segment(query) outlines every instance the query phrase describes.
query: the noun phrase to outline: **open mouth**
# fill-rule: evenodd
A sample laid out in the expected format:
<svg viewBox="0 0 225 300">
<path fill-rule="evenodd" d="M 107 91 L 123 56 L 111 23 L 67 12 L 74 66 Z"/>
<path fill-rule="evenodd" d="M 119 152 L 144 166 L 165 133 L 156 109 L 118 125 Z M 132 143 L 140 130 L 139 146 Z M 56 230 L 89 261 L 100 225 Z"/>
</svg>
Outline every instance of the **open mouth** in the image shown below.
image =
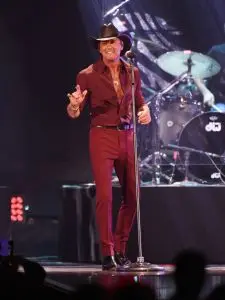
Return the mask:
<svg viewBox="0 0 225 300">
<path fill-rule="evenodd" d="M 106 51 L 107 54 L 114 54 L 114 52 L 112 51 Z"/>
</svg>

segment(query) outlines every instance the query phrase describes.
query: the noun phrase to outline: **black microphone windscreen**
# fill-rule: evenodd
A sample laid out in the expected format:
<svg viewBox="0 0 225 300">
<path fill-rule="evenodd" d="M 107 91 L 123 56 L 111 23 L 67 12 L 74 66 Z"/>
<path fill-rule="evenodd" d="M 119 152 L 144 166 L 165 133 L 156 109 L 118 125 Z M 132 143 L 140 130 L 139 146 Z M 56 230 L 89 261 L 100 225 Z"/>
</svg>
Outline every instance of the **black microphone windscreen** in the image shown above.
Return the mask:
<svg viewBox="0 0 225 300">
<path fill-rule="evenodd" d="M 131 51 L 127 51 L 125 55 L 128 59 L 135 59 L 136 57 L 135 53 L 130 50 Z"/>
</svg>

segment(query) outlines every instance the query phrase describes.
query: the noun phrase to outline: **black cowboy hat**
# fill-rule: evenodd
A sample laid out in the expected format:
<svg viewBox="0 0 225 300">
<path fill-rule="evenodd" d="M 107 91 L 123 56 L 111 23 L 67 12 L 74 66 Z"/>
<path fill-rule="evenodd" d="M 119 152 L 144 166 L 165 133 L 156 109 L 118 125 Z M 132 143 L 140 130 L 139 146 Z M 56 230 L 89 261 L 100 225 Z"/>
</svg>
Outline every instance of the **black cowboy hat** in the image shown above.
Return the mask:
<svg viewBox="0 0 225 300">
<path fill-rule="evenodd" d="M 112 24 L 111 23 L 109 24 L 105 24 L 101 26 L 100 31 L 99 37 L 96 38 L 92 37 L 91 36 L 91 40 L 95 49 L 98 49 L 99 43 L 100 41 L 104 41 L 111 40 L 117 38 L 119 38 L 123 43 L 123 49 L 121 52 L 121 56 L 125 55 L 126 52 L 129 51 L 132 45 L 132 41 L 130 36 L 129 35 L 120 33 L 116 27 Z"/>
</svg>

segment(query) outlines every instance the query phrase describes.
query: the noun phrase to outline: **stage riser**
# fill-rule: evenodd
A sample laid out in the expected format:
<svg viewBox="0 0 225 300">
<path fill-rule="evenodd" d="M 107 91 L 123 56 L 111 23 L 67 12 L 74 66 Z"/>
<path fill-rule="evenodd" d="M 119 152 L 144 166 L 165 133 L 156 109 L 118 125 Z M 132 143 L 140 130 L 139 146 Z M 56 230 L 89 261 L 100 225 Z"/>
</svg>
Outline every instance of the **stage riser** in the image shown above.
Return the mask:
<svg viewBox="0 0 225 300">
<path fill-rule="evenodd" d="M 186 248 L 196 248 L 203 251 L 207 256 L 210 264 L 219 263 L 217 264 L 225 263 L 225 241 L 224 237 L 225 229 L 225 188 L 211 187 L 156 187 L 144 188 L 141 191 L 141 217 L 143 244 L 143 254 L 146 260 L 156 263 L 171 263 L 175 254 Z M 134 258 L 137 252 L 136 241 L 136 230 L 134 230 L 130 241 L 129 248 L 130 256 Z M 115 197 L 119 191 L 115 189 Z"/>
<path fill-rule="evenodd" d="M 62 261 L 77 262 L 99 262 L 101 258 L 100 259 L 99 245 L 95 219 L 95 188 L 92 187 L 88 188 L 77 187 L 75 188 L 70 188 L 62 189 L 61 215 L 59 219 L 59 257 Z"/>
<path fill-rule="evenodd" d="M 213 264 L 225 264 L 225 240 L 224 236 L 225 228 L 225 187 L 216 187 L 206 186 L 204 187 L 145 187 L 141 188 L 141 211 L 142 245 L 143 253 L 145 260 L 154 263 L 172 263 L 173 257 L 181 250 L 187 248 L 196 248 L 205 252 L 208 258 L 208 263 Z M 63 260 L 81 262 L 98 262 L 100 257 L 98 243 L 98 238 L 95 223 L 95 200 L 93 189 L 87 193 L 87 189 L 67 189 L 62 192 L 63 212 L 60 224 L 60 234 L 59 238 L 60 246 L 60 256 Z M 128 255 L 135 261 L 138 255 L 137 234 L 136 222 L 135 224 L 128 245 Z M 116 187 L 113 189 L 114 205 L 113 218 L 115 226 L 116 215 L 120 202 L 120 189 Z"/>
</svg>

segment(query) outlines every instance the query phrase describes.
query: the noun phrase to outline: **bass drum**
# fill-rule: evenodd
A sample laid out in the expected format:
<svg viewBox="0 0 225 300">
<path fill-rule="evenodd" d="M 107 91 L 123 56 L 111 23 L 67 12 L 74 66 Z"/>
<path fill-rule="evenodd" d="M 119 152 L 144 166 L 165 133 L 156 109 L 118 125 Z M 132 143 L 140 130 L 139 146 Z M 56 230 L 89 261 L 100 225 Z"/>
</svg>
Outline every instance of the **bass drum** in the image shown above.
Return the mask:
<svg viewBox="0 0 225 300">
<path fill-rule="evenodd" d="M 186 147 L 205 152 L 208 152 L 223 156 L 225 155 L 225 114 L 218 112 L 208 112 L 197 116 L 190 120 L 186 125 L 182 131 L 179 138 L 179 147 Z M 225 173 L 225 159 L 210 156 L 204 153 L 198 153 L 190 151 L 189 154 L 189 166 L 188 171 L 192 178 L 196 180 L 200 183 L 211 184 L 217 184 L 222 183 L 225 179 L 224 175 Z M 182 149 L 180 152 L 180 157 L 183 164 L 185 164 L 185 157 L 188 157 Z"/>
</svg>

